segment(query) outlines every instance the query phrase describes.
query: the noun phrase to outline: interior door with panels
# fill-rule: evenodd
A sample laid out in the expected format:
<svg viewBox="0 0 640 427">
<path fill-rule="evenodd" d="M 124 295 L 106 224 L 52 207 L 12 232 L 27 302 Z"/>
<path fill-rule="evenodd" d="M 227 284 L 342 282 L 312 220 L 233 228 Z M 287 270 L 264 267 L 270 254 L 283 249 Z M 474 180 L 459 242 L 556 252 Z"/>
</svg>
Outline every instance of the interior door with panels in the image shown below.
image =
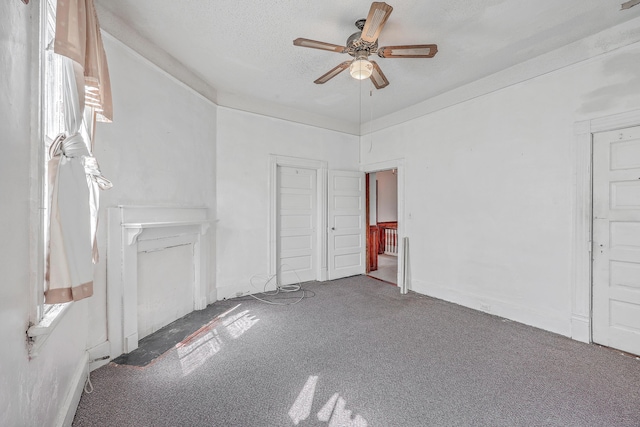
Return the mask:
<svg viewBox="0 0 640 427">
<path fill-rule="evenodd" d="M 355 171 L 339 171 L 331 170 L 328 177 L 328 271 L 329 279 L 336 279 L 365 273 L 366 265 L 366 241 L 365 218 L 366 211 L 365 200 L 365 173 Z"/>
<path fill-rule="evenodd" d="M 277 199 L 278 220 L 277 231 L 278 274 L 279 282 L 283 285 L 313 280 L 317 278 L 316 262 L 317 258 L 317 231 L 317 170 L 293 167 L 277 166 L 277 186 L 278 190 Z"/>
<path fill-rule="evenodd" d="M 593 215 L 592 280 L 593 284 L 592 305 L 592 338 L 594 342 L 636 354 L 640 354 L 640 126 L 621 130 L 594 134 L 593 145 Z"/>
</svg>

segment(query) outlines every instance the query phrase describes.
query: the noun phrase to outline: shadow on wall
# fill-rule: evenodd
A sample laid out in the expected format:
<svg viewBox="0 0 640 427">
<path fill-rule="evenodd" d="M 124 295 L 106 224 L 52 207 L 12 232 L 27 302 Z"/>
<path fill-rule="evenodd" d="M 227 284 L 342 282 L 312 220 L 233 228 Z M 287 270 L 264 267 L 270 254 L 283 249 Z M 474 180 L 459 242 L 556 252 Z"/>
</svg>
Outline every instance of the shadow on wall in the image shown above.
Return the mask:
<svg viewBox="0 0 640 427">
<path fill-rule="evenodd" d="M 637 99 L 640 95 L 640 73 L 638 73 L 638 64 L 640 64 L 640 53 L 625 54 L 614 57 L 605 61 L 602 67 L 602 71 L 605 78 L 612 79 L 616 76 L 622 80 L 618 83 L 599 87 L 585 95 L 583 105 L 577 112 L 581 114 L 588 114 L 610 109 L 621 104 L 624 99 Z"/>
</svg>

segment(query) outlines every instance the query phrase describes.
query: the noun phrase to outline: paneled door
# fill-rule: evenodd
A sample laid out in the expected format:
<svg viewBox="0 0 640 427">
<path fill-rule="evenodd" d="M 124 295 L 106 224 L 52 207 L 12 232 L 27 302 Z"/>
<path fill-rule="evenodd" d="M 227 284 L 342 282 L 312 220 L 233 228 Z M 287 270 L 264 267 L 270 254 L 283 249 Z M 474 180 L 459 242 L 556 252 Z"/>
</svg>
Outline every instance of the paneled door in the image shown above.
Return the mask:
<svg viewBox="0 0 640 427">
<path fill-rule="evenodd" d="M 277 166 L 277 202 L 278 220 L 277 229 L 278 277 L 281 285 L 313 280 L 317 278 L 316 268 L 317 234 L 317 171 L 312 169 Z"/>
<path fill-rule="evenodd" d="M 329 279 L 336 279 L 365 273 L 366 264 L 365 195 L 365 173 L 353 171 L 340 171 L 330 170 L 328 177 L 328 273 Z"/>
<path fill-rule="evenodd" d="M 592 338 L 597 343 L 640 355 L 640 126 L 621 130 L 594 134 L 593 145 L 593 226 L 592 267 L 593 285 Z"/>
</svg>

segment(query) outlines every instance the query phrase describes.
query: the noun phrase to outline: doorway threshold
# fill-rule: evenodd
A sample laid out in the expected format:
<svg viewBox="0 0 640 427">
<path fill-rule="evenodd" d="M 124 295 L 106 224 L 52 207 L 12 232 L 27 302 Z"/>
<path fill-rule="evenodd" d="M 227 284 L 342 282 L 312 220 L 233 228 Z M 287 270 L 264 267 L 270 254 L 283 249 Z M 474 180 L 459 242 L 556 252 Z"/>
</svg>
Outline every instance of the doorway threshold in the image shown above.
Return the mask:
<svg viewBox="0 0 640 427">
<path fill-rule="evenodd" d="M 383 254 L 378 254 L 378 269 L 374 271 L 369 272 L 368 275 L 373 278 L 390 283 L 397 286 L 398 258 L 399 257 L 391 255 Z"/>
<path fill-rule="evenodd" d="M 397 287 L 397 284 L 388 280 L 383 279 L 375 276 L 370 273 L 366 275 L 367 276 L 378 281 Z"/>
</svg>

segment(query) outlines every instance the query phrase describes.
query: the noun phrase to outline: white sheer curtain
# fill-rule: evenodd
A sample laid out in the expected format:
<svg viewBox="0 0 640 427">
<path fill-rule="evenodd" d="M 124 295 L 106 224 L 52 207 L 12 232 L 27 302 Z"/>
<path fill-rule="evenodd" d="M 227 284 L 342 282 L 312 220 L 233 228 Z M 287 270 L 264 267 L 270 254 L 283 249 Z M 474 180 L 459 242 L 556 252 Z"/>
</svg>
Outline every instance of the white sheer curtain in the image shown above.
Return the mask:
<svg viewBox="0 0 640 427">
<path fill-rule="evenodd" d="M 92 109 L 92 114 L 100 115 L 104 122 L 112 120 L 110 85 L 105 56 L 94 6 L 92 0 L 58 0 L 56 15 L 56 38 L 54 52 L 62 54 L 62 105 L 65 129 L 52 143 L 49 152 L 49 203 L 50 209 L 49 236 L 46 269 L 45 303 L 52 304 L 83 299 L 93 294 L 93 264 L 98 259 L 96 239 L 98 212 L 99 189 L 111 188 L 111 184 L 100 172 L 97 162 L 90 152 L 91 142 L 89 133 L 82 130 L 86 102 Z"/>
<path fill-rule="evenodd" d="M 73 60 L 82 66 L 85 79 L 86 93 L 84 90 L 82 95 L 86 98 L 87 104 L 95 108 L 97 119 L 101 121 L 110 122 L 112 118 L 112 104 L 110 82 L 106 56 L 103 46 L 97 14 L 93 0 L 59 0 L 57 1 L 54 51 Z"/>
</svg>

